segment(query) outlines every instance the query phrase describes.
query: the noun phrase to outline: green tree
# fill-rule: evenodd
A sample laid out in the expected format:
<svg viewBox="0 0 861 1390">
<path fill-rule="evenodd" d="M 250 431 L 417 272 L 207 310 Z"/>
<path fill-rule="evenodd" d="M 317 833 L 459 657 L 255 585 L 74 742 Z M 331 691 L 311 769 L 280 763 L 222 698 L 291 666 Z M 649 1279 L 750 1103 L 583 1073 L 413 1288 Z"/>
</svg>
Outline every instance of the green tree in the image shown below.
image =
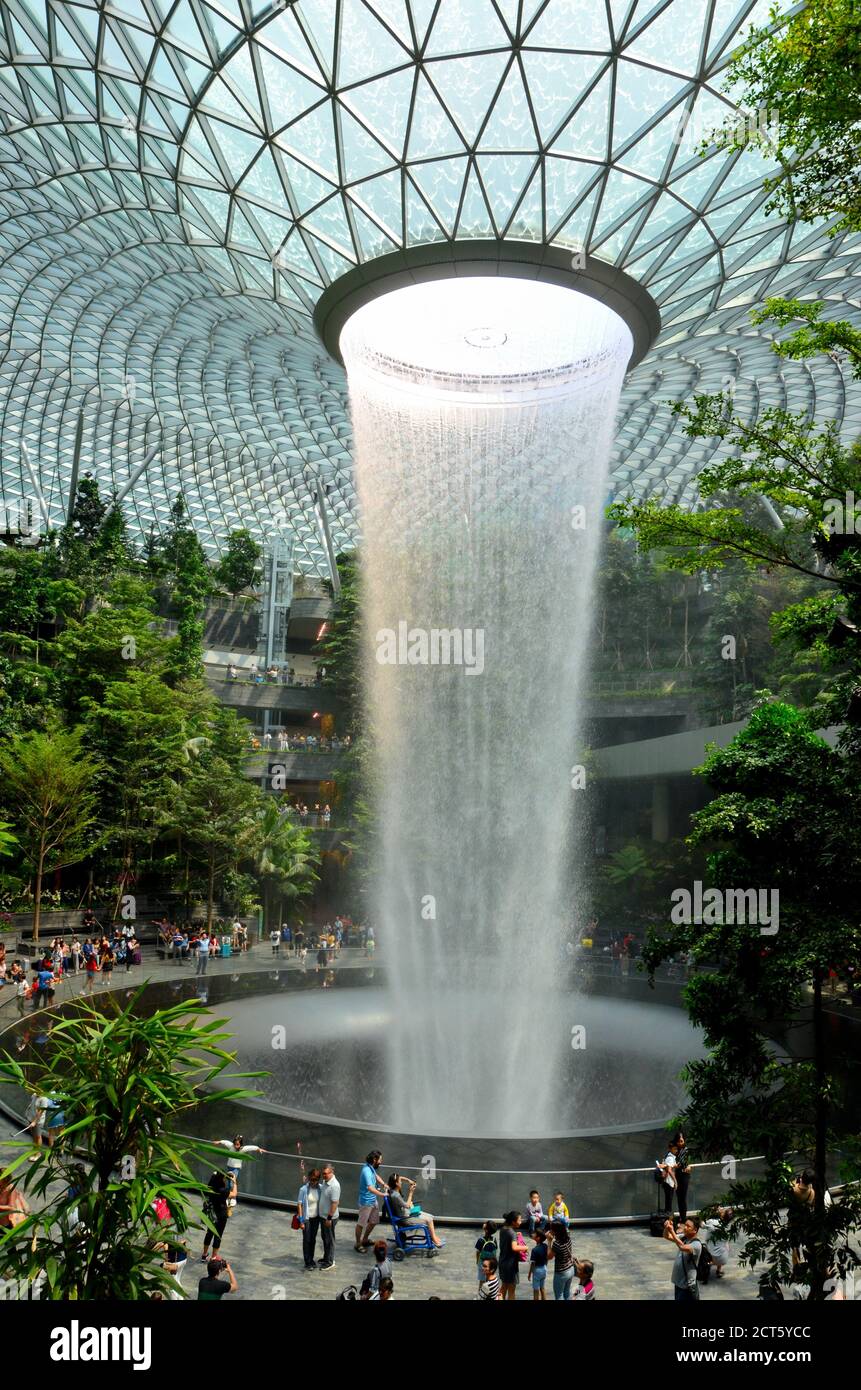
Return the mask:
<svg viewBox="0 0 861 1390">
<path fill-rule="evenodd" d="M 176 781 L 181 779 L 192 760 L 209 741 L 206 732 L 214 703 L 204 691 L 169 688 L 159 673 L 130 668 L 123 679 L 108 683 L 101 700 L 85 699 L 83 725 L 88 746 L 101 754 L 104 765 L 102 811 L 108 827 L 106 843 L 116 885 L 114 916 L 119 914 L 121 899 L 134 885 L 140 855 L 152 846 L 153 841 L 173 825 L 172 804 Z"/>
<path fill-rule="evenodd" d="M 262 548 L 246 529 L 237 529 L 230 533 L 225 552 L 214 571 L 215 580 L 234 596 L 244 589 L 252 586 L 258 573 L 257 563 L 262 553 Z"/>
<path fill-rule="evenodd" d="M 191 861 L 202 869 L 205 877 L 207 916 L 207 928 L 211 932 L 214 915 L 214 903 L 221 876 L 226 869 L 235 869 L 242 860 L 254 853 L 261 792 L 233 770 L 228 762 L 207 749 L 178 784 L 173 806 L 174 825 L 181 834 Z"/>
<path fill-rule="evenodd" d="M 81 1001 L 51 1028 L 51 1046 L 37 1063 L 0 1062 L 0 1078 L 40 1095 L 49 1094 L 65 1112 L 66 1128 L 55 1147 L 40 1149 L 32 1165 L 30 1146 L 4 1170 L 6 1175 L 19 1175 L 20 1186 L 39 1206 L 20 1226 L 0 1233 L 0 1275 L 23 1282 L 45 1278 L 40 1296 L 56 1300 L 133 1300 L 147 1298 L 154 1290 L 181 1291 L 164 1267 L 163 1241 L 200 1225 L 190 1204 L 203 1187 L 194 1170 L 219 1150 L 181 1134 L 191 1111 L 260 1093 L 221 1083 L 246 1080 L 257 1074 L 228 1071 L 236 1057 L 225 1049 L 229 1038 L 217 1020 L 199 1021 L 207 1011 L 191 1000 L 140 1018 L 141 989 L 121 1009 L 114 999 L 99 1000 L 99 1008 Z M 172 1216 L 165 1224 L 156 1222 L 151 1204 L 160 1196 L 166 1199 Z"/>
<path fill-rule="evenodd" d="M 279 924 L 284 902 L 292 908 L 309 895 L 318 879 L 320 857 L 309 831 L 292 823 L 286 815 L 281 814 L 274 798 L 268 798 L 257 823 L 253 862 L 255 874 L 262 884 L 265 928 Z"/>
<path fill-rule="evenodd" d="M 98 844 L 96 808 L 98 804 L 97 783 L 101 768 L 99 761 L 85 753 L 82 747 L 83 731 L 54 729 L 45 733 L 33 733 L 15 740 L 11 746 L 0 751 L 0 776 L 6 805 L 19 840 L 21 861 L 33 874 L 34 899 L 32 929 L 33 940 L 38 941 L 44 876 L 48 872 L 75 864 L 91 855 Z"/>
<path fill-rule="evenodd" d="M 734 93 L 740 83 L 744 89 L 740 104 L 752 113 L 769 113 L 769 124 L 778 131 L 773 153 L 782 167 L 781 174 L 765 183 L 773 197 L 766 207 L 791 219 L 809 222 L 836 216 L 835 230 L 861 230 L 861 21 L 856 0 L 810 0 L 800 11 L 788 17 L 774 7 L 767 26 L 752 30 L 729 66 L 727 89 Z M 743 149 L 750 141 L 748 133 L 740 128 L 726 132 L 718 141 L 726 146 Z"/>
<path fill-rule="evenodd" d="M 346 729 L 353 734 L 357 733 L 360 716 L 362 683 L 362 649 L 361 574 L 359 556 L 354 552 L 339 554 L 336 561 L 340 582 L 340 593 L 333 603 L 333 609 L 324 634 L 315 648 L 319 663 L 326 667 L 327 683 L 331 685 L 344 706 Z"/>
<path fill-rule="evenodd" d="M 777 637 L 822 658 L 830 647 L 834 678 L 823 686 L 821 719 L 861 727 L 861 530 L 852 514 L 852 498 L 861 481 L 861 444 L 844 445 L 833 423 L 820 427 L 805 413 L 768 407 L 752 425 L 734 413 L 729 395 L 695 395 L 693 407 L 679 401 L 672 407 L 690 438 L 719 438 L 734 452 L 702 470 L 697 479 L 699 495 L 709 505 L 697 511 L 651 499 L 644 502 L 629 499 L 610 508 L 609 515 L 622 525 L 633 526 L 643 549 L 662 549 L 666 565 L 690 573 L 720 570 L 733 560 L 750 567 L 787 570 L 810 581 L 812 593 L 774 618 Z"/>
<path fill-rule="evenodd" d="M 848 1131 L 829 1072 L 821 985 L 828 972 L 861 955 L 857 905 L 861 884 L 861 814 L 853 762 L 814 733 L 812 715 L 777 702 L 760 704 L 745 727 L 725 749 L 712 748 L 700 772 L 718 794 L 694 819 L 689 844 L 708 848 L 708 878 L 722 893 L 764 889 L 778 908 L 778 922 L 750 921 L 750 914 L 705 906 L 702 922 L 684 922 L 650 934 L 643 957 L 650 971 L 680 948 L 691 951 L 703 967 L 685 988 L 690 1019 L 703 1030 L 709 1053 L 685 1069 L 690 1100 L 680 1120 L 702 1159 L 755 1153 L 766 1155 L 765 1178 L 733 1183 L 728 1199 L 738 1211 L 730 1232 L 742 1242 L 738 1257 L 744 1265 L 765 1262 L 775 1278 L 788 1279 L 792 1247 L 806 1250 L 812 1298 L 820 1299 L 832 1268 L 859 1262 L 847 1243 L 861 1215 L 861 1192 L 849 1189 L 832 1208 L 825 1208 L 828 1147 L 839 1148 Z M 809 1216 L 785 1222 L 780 1211 L 789 1205 L 790 1154 L 816 1174 L 816 1204 Z M 792 1031 L 812 992 L 810 1054 L 774 1049 L 771 1039 Z"/>
<path fill-rule="evenodd" d="M 205 554 L 192 526 L 183 496 L 179 493 L 172 509 L 171 522 L 163 543 L 162 552 L 167 568 L 167 577 L 172 586 L 171 602 L 178 615 L 178 629 L 170 660 L 174 679 L 183 679 L 200 675 L 204 631 L 203 614 L 213 586 L 212 576 Z"/>
</svg>

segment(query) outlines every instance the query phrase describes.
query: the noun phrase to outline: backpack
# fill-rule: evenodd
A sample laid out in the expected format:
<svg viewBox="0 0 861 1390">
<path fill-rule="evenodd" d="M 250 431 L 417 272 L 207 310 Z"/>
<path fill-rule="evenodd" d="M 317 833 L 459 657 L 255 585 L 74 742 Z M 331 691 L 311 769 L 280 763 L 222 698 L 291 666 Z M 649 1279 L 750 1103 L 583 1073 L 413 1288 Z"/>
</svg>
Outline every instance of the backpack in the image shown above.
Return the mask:
<svg viewBox="0 0 861 1390">
<path fill-rule="evenodd" d="M 697 1263 L 697 1281 L 704 1284 L 709 1282 L 711 1266 L 714 1262 L 713 1258 L 704 1242 Z"/>
<path fill-rule="evenodd" d="M 359 1299 L 366 1299 L 372 1294 L 378 1291 L 381 1276 L 379 1270 L 379 1266 L 375 1266 L 365 1277 L 359 1289 Z"/>
</svg>

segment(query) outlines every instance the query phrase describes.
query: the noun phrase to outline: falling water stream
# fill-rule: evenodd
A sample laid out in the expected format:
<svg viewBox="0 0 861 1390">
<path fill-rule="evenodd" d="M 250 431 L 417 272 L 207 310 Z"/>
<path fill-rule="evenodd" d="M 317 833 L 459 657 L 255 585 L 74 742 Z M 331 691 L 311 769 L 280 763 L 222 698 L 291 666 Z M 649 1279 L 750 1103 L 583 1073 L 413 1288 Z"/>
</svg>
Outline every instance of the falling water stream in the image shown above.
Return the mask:
<svg viewBox="0 0 861 1390">
<path fill-rule="evenodd" d="M 380 297 L 350 318 L 340 340 L 348 375 L 362 521 L 367 713 L 371 739 L 375 866 L 372 913 L 384 949 L 393 1020 L 387 1025 L 388 1091 L 392 1120 L 404 1129 L 515 1135 L 558 1128 L 561 1077 L 571 1104 L 572 1032 L 578 1020 L 565 949 L 584 904 L 577 869 L 585 793 L 577 787 L 596 557 L 602 532 L 608 461 L 620 388 L 632 347 L 630 331 L 611 310 L 567 289 L 524 280 L 475 278 L 417 285 Z"/>
</svg>

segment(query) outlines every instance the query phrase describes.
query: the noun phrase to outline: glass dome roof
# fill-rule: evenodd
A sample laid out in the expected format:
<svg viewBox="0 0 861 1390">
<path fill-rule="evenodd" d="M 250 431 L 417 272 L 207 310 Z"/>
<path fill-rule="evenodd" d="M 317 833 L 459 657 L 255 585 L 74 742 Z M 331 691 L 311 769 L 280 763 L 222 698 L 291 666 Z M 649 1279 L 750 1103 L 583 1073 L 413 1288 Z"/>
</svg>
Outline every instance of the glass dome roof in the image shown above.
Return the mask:
<svg viewBox="0 0 861 1390">
<path fill-rule="evenodd" d="M 56 525 L 66 510 L 78 420 L 83 412 L 82 462 L 107 490 L 121 488 L 153 453 L 125 501 L 141 529 L 162 523 L 180 486 L 204 544 L 215 553 L 231 528 L 244 525 L 258 535 L 286 526 L 299 569 L 323 575 L 328 569 L 314 497 L 323 484 L 335 549 L 350 543 L 357 531 L 344 374 L 314 336 L 311 313 L 326 287 L 354 266 L 407 246 L 480 238 L 555 244 L 614 265 L 645 286 L 661 309 L 659 340 L 625 383 L 615 457 L 616 489 L 685 499 L 712 446 L 685 438 L 664 402 L 697 391 L 733 386 L 742 413 L 780 402 L 858 427 L 859 389 L 830 359 L 790 364 L 771 354 L 768 328 L 751 328 L 748 311 L 768 294 L 824 299 L 833 317 L 858 304 L 861 238 L 783 222 L 764 211 L 763 176 L 773 171 L 761 151 L 696 153 L 702 140 L 736 111 L 723 89 L 725 66 L 750 24 L 766 21 L 771 0 L 282 0 L 264 5 L 228 0 L 2 0 L 0 179 L 0 385 L 4 500 L 31 492 L 23 445 L 38 468 L 46 509 Z"/>
</svg>

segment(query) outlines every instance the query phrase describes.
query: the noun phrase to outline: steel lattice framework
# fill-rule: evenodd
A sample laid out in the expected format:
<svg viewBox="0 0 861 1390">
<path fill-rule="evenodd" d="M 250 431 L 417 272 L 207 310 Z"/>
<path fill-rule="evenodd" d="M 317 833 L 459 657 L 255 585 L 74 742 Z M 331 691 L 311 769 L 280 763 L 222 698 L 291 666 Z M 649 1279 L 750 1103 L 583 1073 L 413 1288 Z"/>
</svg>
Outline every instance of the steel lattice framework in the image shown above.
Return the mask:
<svg viewBox="0 0 861 1390">
<path fill-rule="evenodd" d="M 553 243 L 617 266 L 645 286 L 661 308 L 662 335 L 625 387 L 615 460 L 617 489 L 690 499 L 692 479 L 711 450 L 684 437 L 664 402 L 700 390 L 732 386 L 742 413 L 780 402 L 858 427 L 859 397 L 838 362 L 784 363 L 771 352 L 768 332 L 750 327 L 748 310 L 769 294 L 825 299 L 830 316 L 854 316 L 858 306 L 861 239 L 783 223 L 765 212 L 764 176 L 774 171 L 761 149 L 697 151 L 704 137 L 735 110 L 722 85 L 728 58 L 751 23 L 765 23 L 771 0 L 308 0 L 263 5 L 234 0 L 2 0 L 0 88 L 0 385 L 4 500 L 29 492 L 23 445 L 36 463 L 52 523 L 64 519 L 78 422 L 83 417 L 82 460 L 107 492 L 126 484 L 152 449 L 155 456 L 125 498 L 128 512 L 142 530 L 160 526 L 181 487 L 204 545 L 215 553 L 232 527 L 290 530 L 299 569 L 324 574 L 328 566 L 313 496 L 323 486 L 336 550 L 357 530 L 344 375 L 314 337 L 310 316 L 324 288 L 356 265 L 399 249 L 437 241 L 488 238 Z"/>
</svg>

